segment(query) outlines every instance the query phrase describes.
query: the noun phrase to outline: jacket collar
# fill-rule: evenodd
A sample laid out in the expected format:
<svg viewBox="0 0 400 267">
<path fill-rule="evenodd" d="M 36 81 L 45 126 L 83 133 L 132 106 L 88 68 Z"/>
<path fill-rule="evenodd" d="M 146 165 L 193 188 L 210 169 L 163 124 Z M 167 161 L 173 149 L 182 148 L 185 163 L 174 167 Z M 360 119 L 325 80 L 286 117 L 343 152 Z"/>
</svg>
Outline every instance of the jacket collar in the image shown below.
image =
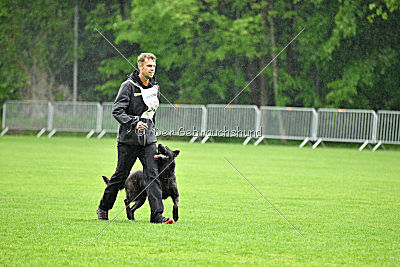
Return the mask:
<svg viewBox="0 0 400 267">
<path fill-rule="evenodd" d="M 133 72 L 127 75 L 129 79 L 130 79 L 136 83 L 138 83 L 141 87 L 146 88 L 148 88 L 158 84 L 155 76 L 153 76 L 150 80 L 149 85 L 147 86 L 144 85 L 139 77 L 139 72 L 138 70 L 134 70 Z"/>
</svg>

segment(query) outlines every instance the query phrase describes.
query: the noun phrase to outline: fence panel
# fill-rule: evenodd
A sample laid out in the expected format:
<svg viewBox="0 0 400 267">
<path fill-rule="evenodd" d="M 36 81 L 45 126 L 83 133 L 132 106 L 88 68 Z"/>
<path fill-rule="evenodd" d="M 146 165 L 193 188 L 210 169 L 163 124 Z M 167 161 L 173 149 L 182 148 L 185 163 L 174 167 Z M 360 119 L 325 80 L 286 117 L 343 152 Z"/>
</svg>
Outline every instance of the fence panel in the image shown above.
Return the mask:
<svg viewBox="0 0 400 267">
<path fill-rule="evenodd" d="M 316 132 L 317 114 L 315 109 L 311 108 L 280 107 L 272 107 L 264 106 L 260 108 L 260 128 L 262 136 L 256 141 L 255 145 L 261 142 L 264 138 L 298 140 L 304 140 L 300 147 L 304 146 L 309 141 L 316 140 Z"/>
<path fill-rule="evenodd" d="M 48 129 L 52 126 L 49 126 L 49 102 L 45 101 L 38 101 L 28 100 L 26 101 L 7 101 L 3 106 L 3 119 L 2 126 L 3 129 L 7 127 L 11 130 L 35 130 Z"/>
<path fill-rule="evenodd" d="M 377 145 L 373 148 L 373 152 L 380 146 L 384 144 L 400 144 L 400 111 L 390 111 L 382 110 L 378 112 L 377 135 L 376 139 Z"/>
<path fill-rule="evenodd" d="M 76 132 L 81 132 L 94 131 L 98 132 L 101 130 L 99 123 L 101 120 L 98 118 L 101 113 L 101 108 L 100 104 L 91 102 L 54 102 L 53 106 L 53 110 L 52 125 L 53 130 L 61 131 Z"/>
<path fill-rule="evenodd" d="M 248 137 L 243 144 L 246 144 L 252 138 L 260 136 L 259 127 L 259 111 L 256 105 L 223 105 L 211 104 L 207 106 L 207 119 L 205 136 L 202 141 L 202 143 L 206 142 L 208 138 L 213 136 L 234 137 Z"/>
<path fill-rule="evenodd" d="M 174 105 L 166 104 L 161 104 L 157 110 L 156 117 L 157 135 L 196 136 L 200 136 L 205 130 L 206 108 L 202 105 L 192 105 L 178 104 Z M 101 136 L 106 132 L 111 132 L 116 133 L 118 130 L 118 122 L 112 117 L 112 107 L 113 103 L 103 103 L 102 128 L 103 131 Z"/>
<path fill-rule="evenodd" d="M 205 106 L 201 105 L 192 105 L 178 104 L 174 105 L 168 104 L 161 104 L 157 111 L 156 119 L 157 133 L 159 135 L 166 135 L 189 136 L 202 136 L 205 131 L 206 115 L 206 110 Z"/>
<path fill-rule="evenodd" d="M 112 107 L 113 103 L 111 102 L 107 102 L 109 103 L 103 103 L 102 106 L 102 131 L 105 132 L 117 133 L 119 124 L 118 123 L 115 119 L 112 114 Z"/>
<path fill-rule="evenodd" d="M 317 147 L 320 142 L 325 141 L 349 142 L 360 143 L 364 143 L 360 148 L 361 151 L 368 143 L 374 143 L 376 139 L 377 116 L 375 112 L 371 110 L 357 110 L 335 109 L 318 109 L 318 129 L 317 133 L 318 139 L 313 148 Z"/>
</svg>

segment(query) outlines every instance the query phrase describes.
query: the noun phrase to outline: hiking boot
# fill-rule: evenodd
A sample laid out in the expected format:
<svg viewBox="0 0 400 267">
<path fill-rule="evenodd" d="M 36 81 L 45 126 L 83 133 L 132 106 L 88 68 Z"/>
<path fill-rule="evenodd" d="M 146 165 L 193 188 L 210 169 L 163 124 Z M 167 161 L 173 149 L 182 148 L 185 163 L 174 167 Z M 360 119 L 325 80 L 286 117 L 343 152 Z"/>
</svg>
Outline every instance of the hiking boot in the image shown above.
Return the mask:
<svg viewBox="0 0 400 267">
<path fill-rule="evenodd" d="M 105 211 L 99 208 L 96 211 L 96 212 L 98 216 L 98 220 L 104 221 L 108 221 L 109 220 L 108 217 L 108 211 Z"/>
<path fill-rule="evenodd" d="M 162 218 L 158 221 L 150 221 L 153 223 L 168 224 L 173 224 L 174 222 L 175 221 L 171 218 L 160 217 Z"/>
</svg>

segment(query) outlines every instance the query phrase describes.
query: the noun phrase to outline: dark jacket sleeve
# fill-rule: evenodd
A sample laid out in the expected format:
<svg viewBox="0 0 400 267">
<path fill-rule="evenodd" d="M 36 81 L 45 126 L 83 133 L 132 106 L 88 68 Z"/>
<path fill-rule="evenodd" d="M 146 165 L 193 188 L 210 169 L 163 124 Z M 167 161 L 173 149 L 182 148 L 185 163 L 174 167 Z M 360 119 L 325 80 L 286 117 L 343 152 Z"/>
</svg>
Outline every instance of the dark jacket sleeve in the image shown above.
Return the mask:
<svg viewBox="0 0 400 267">
<path fill-rule="evenodd" d="M 126 82 L 124 82 L 121 86 L 115 101 L 112 107 L 112 113 L 115 119 L 121 124 L 126 124 L 132 122 L 132 118 L 127 114 L 127 109 L 130 103 L 131 94 L 132 94 L 131 86 Z"/>
</svg>

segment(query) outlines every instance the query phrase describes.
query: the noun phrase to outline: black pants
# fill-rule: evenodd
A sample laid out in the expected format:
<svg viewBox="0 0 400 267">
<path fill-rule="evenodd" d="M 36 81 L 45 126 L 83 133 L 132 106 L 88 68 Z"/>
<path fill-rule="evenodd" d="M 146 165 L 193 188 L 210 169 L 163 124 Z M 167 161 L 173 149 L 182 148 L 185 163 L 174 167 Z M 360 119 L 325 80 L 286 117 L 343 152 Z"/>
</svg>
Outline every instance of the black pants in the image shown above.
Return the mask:
<svg viewBox="0 0 400 267">
<path fill-rule="evenodd" d="M 148 186 L 146 189 L 151 210 L 150 221 L 157 221 L 161 219 L 164 208 L 162 200 L 162 192 L 159 178 L 155 179 L 158 175 L 158 170 L 156 161 L 154 160 L 154 156 L 157 152 L 157 148 L 156 143 L 150 144 L 146 146 L 133 145 L 118 143 L 118 160 L 116 170 L 105 189 L 103 196 L 100 202 L 99 208 L 106 211 L 112 209 L 118 193 L 119 189 L 123 187 L 137 158 L 140 160 L 143 166 L 144 177 Z"/>
</svg>

